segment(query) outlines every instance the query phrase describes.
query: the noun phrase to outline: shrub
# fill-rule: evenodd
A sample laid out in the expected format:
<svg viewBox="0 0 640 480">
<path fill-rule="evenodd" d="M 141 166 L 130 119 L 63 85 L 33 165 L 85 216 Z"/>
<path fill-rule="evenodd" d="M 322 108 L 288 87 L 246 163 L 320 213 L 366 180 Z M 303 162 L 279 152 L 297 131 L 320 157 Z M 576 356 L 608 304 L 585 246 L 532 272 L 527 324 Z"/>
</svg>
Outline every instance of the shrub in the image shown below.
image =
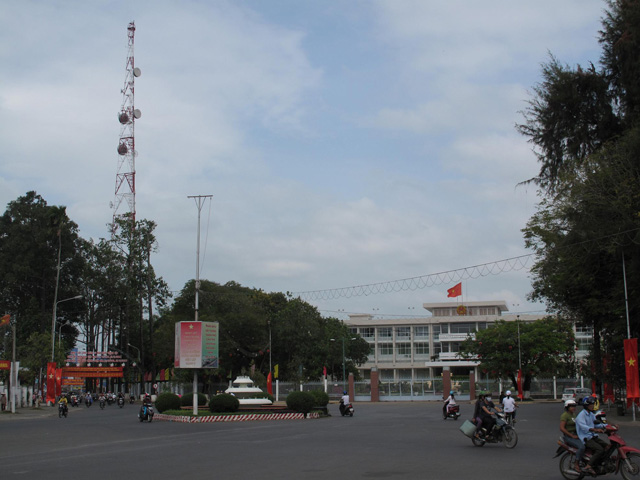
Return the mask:
<svg viewBox="0 0 640 480">
<path fill-rule="evenodd" d="M 223 412 L 234 412 L 238 410 L 240 404 L 238 399 L 234 396 L 229 394 L 223 393 L 224 394 L 219 394 L 212 397 L 209 403 L 209 410 L 214 413 Z"/>
<path fill-rule="evenodd" d="M 327 393 L 321 390 L 311 390 L 309 393 L 313 396 L 315 401 L 314 404 L 315 407 L 325 407 L 329 402 L 329 397 Z"/>
<path fill-rule="evenodd" d="M 181 400 L 179 396 L 173 393 L 166 392 L 159 395 L 155 403 L 157 411 L 161 413 L 168 410 L 179 410 L 181 405 Z"/>
<path fill-rule="evenodd" d="M 286 403 L 288 407 L 292 410 L 302 413 L 309 413 L 315 404 L 315 398 L 311 393 L 307 392 L 303 392 L 297 391 L 298 392 L 293 392 L 287 395 Z"/>
<path fill-rule="evenodd" d="M 183 394 L 181 398 L 181 405 L 184 406 L 193 406 L 193 392 L 188 392 L 190 393 Z M 207 396 L 202 393 L 198 393 L 198 406 L 205 406 L 207 402 Z"/>
</svg>

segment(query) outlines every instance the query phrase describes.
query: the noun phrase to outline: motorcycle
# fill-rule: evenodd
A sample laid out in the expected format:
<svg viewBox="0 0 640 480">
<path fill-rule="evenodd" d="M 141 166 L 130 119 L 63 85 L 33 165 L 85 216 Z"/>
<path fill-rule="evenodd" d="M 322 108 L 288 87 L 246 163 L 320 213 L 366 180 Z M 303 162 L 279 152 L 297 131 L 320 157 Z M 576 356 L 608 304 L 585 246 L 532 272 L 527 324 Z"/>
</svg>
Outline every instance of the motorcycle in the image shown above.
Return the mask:
<svg viewBox="0 0 640 480">
<path fill-rule="evenodd" d="M 125 403 L 125 402 L 123 397 L 118 397 L 117 403 L 120 408 L 124 408 L 123 407 Z"/>
<path fill-rule="evenodd" d="M 486 429 L 482 427 L 479 435 L 471 437 L 473 445 L 481 448 L 486 443 L 504 443 L 505 447 L 510 449 L 515 447 L 517 445 L 518 439 L 515 429 L 506 423 L 503 412 L 496 412 L 496 423 L 490 431 L 486 431 Z"/>
<path fill-rule="evenodd" d="M 143 405 L 140 410 L 138 416 L 140 422 L 147 421 L 151 423 L 153 419 L 154 413 L 153 407 L 149 405 Z"/>
<path fill-rule="evenodd" d="M 459 418 L 460 414 L 460 409 L 459 405 L 447 405 L 446 414 L 444 417 L 445 420 L 449 418 L 454 418 L 452 419 L 456 420 Z"/>
<path fill-rule="evenodd" d="M 611 446 L 605 453 L 600 462 L 600 464 L 594 467 L 597 476 L 620 473 L 625 480 L 629 480 L 636 477 L 640 474 L 640 450 L 634 447 L 627 446 L 625 441 L 618 434 L 618 427 L 609 425 L 605 428 L 605 432 L 609 439 Z M 585 472 L 579 472 L 574 469 L 575 461 L 575 454 L 577 449 L 565 443 L 563 435 L 557 442 L 558 446 L 554 459 L 560 456 L 559 465 L 560 472 L 565 479 L 570 480 L 576 480 L 591 475 Z M 587 448 L 582 459 L 587 462 L 590 460 L 592 452 Z"/>
<path fill-rule="evenodd" d="M 353 417 L 354 411 L 354 409 L 351 403 L 349 403 L 345 405 L 343 401 L 341 399 L 339 409 L 342 416 L 349 415 L 347 416 Z"/>
<path fill-rule="evenodd" d="M 105 407 L 105 399 L 104 397 L 100 397 L 99 402 L 101 410 L 102 409 L 106 408 Z"/>
<path fill-rule="evenodd" d="M 86 400 L 85 401 L 86 407 L 89 408 L 92 404 L 92 400 L 91 396 L 87 396 Z"/>
<path fill-rule="evenodd" d="M 78 397 L 74 395 L 71 398 L 71 406 L 73 407 L 77 407 L 78 405 Z"/>
<path fill-rule="evenodd" d="M 58 406 L 58 410 L 59 418 L 61 418 L 64 416 L 66 419 L 68 412 L 68 408 L 67 404 L 63 402 L 59 402 Z"/>
<path fill-rule="evenodd" d="M 136 403 L 135 402 L 135 397 L 132 395 L 130 395 L 129 399 L 129 403 L 132 404 Z"/>
</svg>

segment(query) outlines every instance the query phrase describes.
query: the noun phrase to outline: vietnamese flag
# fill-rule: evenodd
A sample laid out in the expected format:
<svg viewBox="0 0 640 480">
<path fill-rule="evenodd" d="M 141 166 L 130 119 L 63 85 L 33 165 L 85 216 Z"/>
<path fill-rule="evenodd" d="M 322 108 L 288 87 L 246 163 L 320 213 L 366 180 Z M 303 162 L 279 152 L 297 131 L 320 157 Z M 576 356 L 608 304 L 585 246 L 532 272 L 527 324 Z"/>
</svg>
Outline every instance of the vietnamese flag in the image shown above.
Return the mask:
<svg viewBox="0 0 640 480">
<path fill-rule="evenodd" d="M 517 379 L 518 396 L 521 401 L 524 399 L 522 384 L 522 370 L 518 370 Z"/>
<path fill-rule="evenodd" d="M 1 317 L 0 318 L 0 327 L 9 325 L 10 321 L 10 317 L 11 318 L 9 314 L 6 314 Z"/>
<path fill-rule="evenodd" d="M 639 373 L 638 366 L 638 354 L 637 339 L 624 339 L 624 353 L 627 389 L 627 406 L 631 406 L 631 402 L 640 403 Z"/>
<path fill-rule="evenodd" d="M 62 367 L 55 369 L 55 387 L 56 397 L 62 395 L 62 390 L 61 386 L 62 382 Z"/>
<path fill-rule="evenodd" d="M 323 366 L 323 376 L 326 380 L 327 376 L 327 370 L 326 366 Z"/>
<path fill-rule="evenodd" d="M 47 380 L 46 378 L 47 394 L 46 401 L 49 402 L 55 403 L 56 398 L 56 388 L 55 384 L 56 368 L 56 362 L 48 362 L 47 367 Z"/>
<path fill-rule="evenodd" d="M 450 297 L 457 297 L 462 295 L 462 290 L 461 283 L 458 283 L 458 284 L 451 288 L 447 290 L 448 294 L 447 296 Z"/>
<path fill-rule="evenodd" d="M 271 395 L 273 395 L 272 382 L 272 374 L 270 371 L 267 378 L 267 392 Z"/>
</svg>

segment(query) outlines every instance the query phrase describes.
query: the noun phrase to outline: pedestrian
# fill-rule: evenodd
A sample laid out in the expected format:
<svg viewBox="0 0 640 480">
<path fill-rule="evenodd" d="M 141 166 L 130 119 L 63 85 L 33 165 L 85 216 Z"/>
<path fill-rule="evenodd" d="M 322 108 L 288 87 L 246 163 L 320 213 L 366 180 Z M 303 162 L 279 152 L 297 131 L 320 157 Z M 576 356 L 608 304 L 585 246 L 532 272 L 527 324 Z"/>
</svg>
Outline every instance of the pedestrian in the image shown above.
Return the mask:
<svg viewBox="0 0 640 480">
<path fill-rule="evenodd" d="M 1 410 L 4 411 L 6 410 L 7 403 L 7 399 L 6 394 L 3 393 L 0 397 L 0 402 Z"/>
</svg>

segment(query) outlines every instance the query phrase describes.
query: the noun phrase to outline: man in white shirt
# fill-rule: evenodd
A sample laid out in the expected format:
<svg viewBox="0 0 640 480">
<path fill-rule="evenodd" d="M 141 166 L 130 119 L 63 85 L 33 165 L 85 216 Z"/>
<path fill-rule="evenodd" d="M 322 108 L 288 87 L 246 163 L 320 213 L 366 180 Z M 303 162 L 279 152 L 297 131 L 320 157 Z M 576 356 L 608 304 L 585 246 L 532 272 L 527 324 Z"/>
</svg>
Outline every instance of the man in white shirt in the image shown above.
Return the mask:
<svg viewBox="0 0 640 480">
<path fill-rule="evenodd" d="M 507 417 L 511 417 L 513 425 L 517 421 L 515 420 L 516 412 L 517 405 L 515 401 L 511 396 L 511 391 L 507 390 L 505 398 L 503 400 L 503 410 L 507 416 Z"/>
</svg>

